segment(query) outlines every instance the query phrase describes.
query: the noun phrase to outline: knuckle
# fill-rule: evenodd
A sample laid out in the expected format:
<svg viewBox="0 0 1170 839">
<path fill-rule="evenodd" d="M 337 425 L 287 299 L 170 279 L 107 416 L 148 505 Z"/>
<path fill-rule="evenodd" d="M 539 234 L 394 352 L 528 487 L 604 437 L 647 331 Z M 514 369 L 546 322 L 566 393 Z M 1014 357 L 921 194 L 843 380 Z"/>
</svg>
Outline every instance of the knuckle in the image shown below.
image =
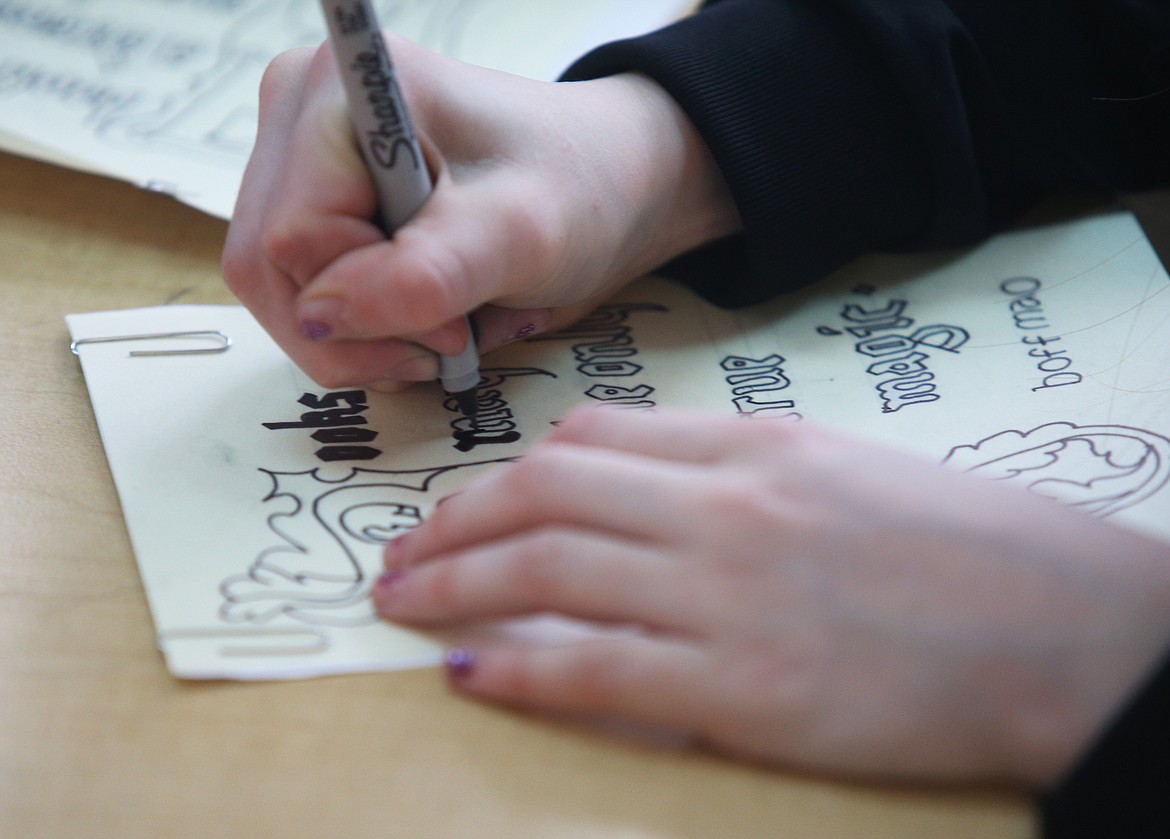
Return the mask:
<svg viewBox="0 0 1170 839">
<path fill-rule="evenodd" d="M 544 276 L 550 272 L 552 266 L 559 262 L 564 254 L 566 237 L 546 209 L 550 204 L 544 185 L 521 182 L 512 187 L 506 212 L 500 215 L 503 238 L 512 252 L 525 255 L 534 273 Z"/>
<path fill-rule="evenodd" d="M 296 221 L 284 218 L 278 213 L 274 213 L 267 221 L 260 235 L 261 252 L 268 261 L 282 271 L 289 274 L 293 273 L 290 267 L 296 264 L 309 246 L 309 234 Z"/>
<path fill-rule="evenodd" d="M 758 518 L 765 510 L 767 505 L 764 499 L 770 495 L 770 490 L 759 481 L 747 476 L 737 476 L 734 480 L 724 481 L 711 486 L 705 490 L 704 502 L 707 514 L 716 520 L 745 525 Z"/>
<path fill-rule="evenodd" d="M 259 88 L 259 97 L 261 104 L 267 103 L 280 96 L 286 89 L 290 79 L 299 75 L 308 55 L 309 50 L 303 48 L 284 51 L 278 54 L 268 63 L 261 77 Z"/>
<path fill-rule="evenodd" d="M 252 248 L 247 247 L 242 243 L 229 240 L 223 252 L 221 260 L 221 272 L 227 286 L 237 297 L 245 298 L 259 274 L 261 266 Z"/>
</svg>

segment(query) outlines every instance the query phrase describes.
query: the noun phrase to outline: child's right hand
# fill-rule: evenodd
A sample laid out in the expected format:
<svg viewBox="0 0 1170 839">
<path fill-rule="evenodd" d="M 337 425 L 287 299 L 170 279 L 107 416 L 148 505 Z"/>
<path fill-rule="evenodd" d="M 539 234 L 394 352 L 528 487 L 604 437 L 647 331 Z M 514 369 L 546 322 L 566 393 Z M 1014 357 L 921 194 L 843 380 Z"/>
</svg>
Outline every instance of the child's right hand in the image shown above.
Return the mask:
<svg viewBox="0 0 1170 839">
<path fill-rule="evenodd" d="M 435 353 L 458 353 L 467 338 L 464 315 L 476 317 L 482 352 L 516 339 L 568 324 L 623 285 L 692 247 L 738 230 L 739 219 L 720 174 L 697 133 L 672 99 L 651 80 L 631 73 L 576 84 L 541 82 L 461 63 L 388 34 L 397 74 L 435 179 L 434 193 L 418 214 L 388 241 L 374 223 L 375 195 L 352 135 L 335 59 L 327 47 L 289 52 L 274 60 L 262 84 L 260 126 L 227 239 L 223 268 L 228 285 L 297 364 L 323 387 L 360 385 L 388 391 L 438 375 Z"/>
</svg>

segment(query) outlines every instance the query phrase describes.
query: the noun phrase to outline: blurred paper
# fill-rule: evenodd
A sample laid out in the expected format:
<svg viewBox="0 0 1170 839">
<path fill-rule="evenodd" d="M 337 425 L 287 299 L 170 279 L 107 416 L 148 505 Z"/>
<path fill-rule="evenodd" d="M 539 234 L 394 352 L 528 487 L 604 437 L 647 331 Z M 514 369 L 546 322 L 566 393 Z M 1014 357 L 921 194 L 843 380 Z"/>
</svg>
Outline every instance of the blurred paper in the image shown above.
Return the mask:
<svg viewBox="0 0 1170 839">
<path fill-rule="evenodd" d="M 864 259 L 805 293 L 750 310 L 724 312 L 668 282 L 647 278 L 566 332 L 510 346 L 484 358 L 480 416 L 470 422 L 433 385 L 390 396 L 316 388 L 289 361 L 240 307 L 169 307 L 68 316 L 75 340 L 218 329 L 234 341 L 225 353 L 129 357 L 131 350 L 219 349 L 216 335 L 84 344 L 78 350 L 164 653 L 172 673 L 189 678 L 277 678 L 434 664 L 442 642 L 376 621 L 367 598 L 385 542 L 424 520 L 437 501 L 481 473 L 520 456 L 574 403 L 603 404 L 616 411 L 691 406 L 787 423 L 807 418 L 922 454 L 935 462 L 1027 489 L 1170 542 L 1170 279 L 1131 215 L 1113 214 L 1004 235 L 975 250 L 918 257 Z"/>
<path fill-rule="evenodd" d="M 21 0 L 0 0 L 0 148 L 118 178 L 167 194 L 220 218 L 229 218 L 256 131 L 258 87 L 263 70 L 275 54 L 292 47 L 318 45 L 326 35 L 317 0 Z M 586 50 L 605 41 L 654 29 L 682 15 L 689 4 L 678 0 L 579 0 L 567 4 L 542 0 L 375 0 L 382 24 L 430 48 L 467 61 L 541 79 L 553 79 Z"/>
</svg>

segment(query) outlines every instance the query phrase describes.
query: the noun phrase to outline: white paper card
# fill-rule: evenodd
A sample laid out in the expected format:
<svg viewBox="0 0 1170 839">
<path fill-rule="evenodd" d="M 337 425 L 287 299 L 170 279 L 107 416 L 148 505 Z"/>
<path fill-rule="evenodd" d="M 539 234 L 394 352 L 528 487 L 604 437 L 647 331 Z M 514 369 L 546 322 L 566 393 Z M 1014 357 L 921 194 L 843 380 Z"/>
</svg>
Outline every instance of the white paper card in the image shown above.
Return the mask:
<svg viewBox="0 0 1170 839">
<path fill-rule="evenodd" d="M 294 367 L 242 307 L 177 306 L 68 316 L 75 340 L 216 329 L 231 337 L 231 348 L 221 353 L 130 357 L 130 350 L 218 349 L 215 335 L 83 344 L 78 350 L 167 664 L 175 675 L 191 678 L 278 678 L 434 664 L 441 641 L 377 621 L 367 598 L 385 541 L 423 521 L 436 502 L 477 475 L 523 453 L 572 405 L 587 401 L 629 411 L 688 405 L 778 421 L 815 420 L 917 452 L 946 465 L 1015 484 L 1170 541 L 1170 279 L 1131 215 L 1113 214 L 1002 236 L 975 250 L 924 257 L 864 259 L 811 290 L 763 307 L 735 312 L 720 311 L 665 280 L 646 279 L 564 334 L 514 345 L 484 358 L 480 417 L 466 421 L 434 385 L 391 395 L 319 388 Z"/>
</svg>

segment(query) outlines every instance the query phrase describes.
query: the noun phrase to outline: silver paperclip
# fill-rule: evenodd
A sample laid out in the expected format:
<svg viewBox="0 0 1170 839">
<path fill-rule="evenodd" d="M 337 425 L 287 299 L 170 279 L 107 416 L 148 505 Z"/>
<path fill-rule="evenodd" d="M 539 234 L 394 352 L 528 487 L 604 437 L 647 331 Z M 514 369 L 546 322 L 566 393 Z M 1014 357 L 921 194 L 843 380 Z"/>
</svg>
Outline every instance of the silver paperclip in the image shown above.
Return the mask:
<svg viewBox="0 0 1170 839">
<path fill-rule="evenodd" d="M 210 354 L 226 352 L 232 346 L 232 340 L 227 334 L 219 330 L 195 330 L 158 333 L 76 339 L 71 342 L 70 349 L 73 354 L 79 355 L 78 347 L 84 344 L 192 338 L 209 338 L 217 341 L 219 346 L 199 348 L 181 349 L 135 350 L 129 352 L 130 357 Z"/>
<path fill-rule="evenodd" d="M 320 629 L 312 627 L 275 627 L 271 628 L 255 627 L 208 627 L 200 628 L 174 629 L 158 633 L 157 639 L 160 646 L 176 641 L 219 640 L 225 642 L 218 650 L 219 655 L 227 657 L 245 657 L 311 655 L 326 651 L 330 645 L 330 637 Z"/>
</svg>

